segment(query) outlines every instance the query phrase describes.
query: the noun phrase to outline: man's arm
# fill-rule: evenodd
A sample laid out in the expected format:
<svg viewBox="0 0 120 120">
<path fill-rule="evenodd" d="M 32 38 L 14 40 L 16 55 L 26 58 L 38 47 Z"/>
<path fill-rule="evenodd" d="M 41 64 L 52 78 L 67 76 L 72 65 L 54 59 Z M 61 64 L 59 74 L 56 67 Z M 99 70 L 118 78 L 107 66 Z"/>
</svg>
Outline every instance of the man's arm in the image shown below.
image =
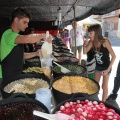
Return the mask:
<svg viewBox="0 0 120 120">
<path fill-rule="evenodd" d="M 44 39 L 46 39 L 46 35 L 44 34 L 31 34 L 27 35 L 18 35 L 20 36 L 16 37 L 15 42 L 17 44 L 19 44 L 32 43 L 30 44 L 35 43 L 41 40 L 42 39 L 46 40 Z"/>
<path fill-rule="evenodd" d="M 42 55 L 41 54 L 41 50 L 39 48 L 36 52 L 26 53 L 25 51 L 24 55 L 24 59 L 29 59 L 34 57 Z"/>
</svg>

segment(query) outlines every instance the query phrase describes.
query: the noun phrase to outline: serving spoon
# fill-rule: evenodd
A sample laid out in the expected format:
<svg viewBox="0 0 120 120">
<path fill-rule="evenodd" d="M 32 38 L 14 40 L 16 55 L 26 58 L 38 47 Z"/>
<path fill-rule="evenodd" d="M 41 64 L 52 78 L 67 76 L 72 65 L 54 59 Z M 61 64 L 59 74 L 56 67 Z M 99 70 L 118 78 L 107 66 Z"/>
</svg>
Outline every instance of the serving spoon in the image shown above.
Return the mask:
<svg viewBox="0 0 120 120">
<path fill-rule="evenodd" d="M 35 110 L 33 112 L 34 115 L 44 118 L 48 120 L 69 120 L 67 119 L 71 120 L 70 119 L 72 120 L 73 118 L 74 117 L 61 113 L 53 114 L 49 114 L 45 113 Z"/>
</svg>

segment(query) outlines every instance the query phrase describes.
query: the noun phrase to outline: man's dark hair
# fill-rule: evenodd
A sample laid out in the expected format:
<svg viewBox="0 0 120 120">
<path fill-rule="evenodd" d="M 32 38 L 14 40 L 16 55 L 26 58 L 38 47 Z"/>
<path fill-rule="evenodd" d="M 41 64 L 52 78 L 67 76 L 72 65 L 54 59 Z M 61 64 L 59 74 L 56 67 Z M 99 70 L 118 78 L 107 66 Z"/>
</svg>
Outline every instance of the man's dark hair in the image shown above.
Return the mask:
<svg viewBox="0 0 120 120">
<path fill-rule="evenodd" d="M 12 13 L 12 17 L 11 21 L 12 23 L 15 17 L 16 17 L 20 19 L 24 18 L 22 17 L 26 17 L 30 19 L 31 19 L 31 15 L 30 14 L 25 8 L 21 7 L 18 7 L 14 9 Z"/>
</svg>

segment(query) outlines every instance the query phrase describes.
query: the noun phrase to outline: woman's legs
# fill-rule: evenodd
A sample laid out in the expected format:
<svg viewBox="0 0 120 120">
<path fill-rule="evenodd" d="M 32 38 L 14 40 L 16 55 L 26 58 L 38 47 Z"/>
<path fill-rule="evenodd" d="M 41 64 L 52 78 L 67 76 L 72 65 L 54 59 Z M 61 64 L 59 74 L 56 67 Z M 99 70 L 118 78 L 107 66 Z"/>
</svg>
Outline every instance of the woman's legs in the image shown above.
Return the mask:
<svg viewBox="0 0 120 120">
<path fill-rule="evenodd" d="M 102 97 L 102 101 L 105 101 L 107 97 L 108 93 L 108 85 L 109 75 L 105 75 L 104 77 L 103 75 L 103 79 L 102 88 L 103 92 Z M 97 82 L 99 83 L 100 81 L 100 77 L 101 79 L 102 72 L 95 72 L 95 77 L 94 77 Z"/>
<path fill-rule="evenodd" d="M 103 91 L 102 100 L 103 101 L 105 102 L 108 94 L 108 87 L 109 75 L 105 75 L 104 77 L 103 75 L 103 80 L 102 87 Z"/>
<path fill-rule="evenodd" d="M 99 84 L 102 72 L 98 71 L 100 72 L 96 71 L 95 70 L 94 78 Z"/>
<path fill-rule="evenodd" d="M 94 76 L 94 78 L 99 84 L 101 76 L 102 72 L 98 71 L 95 71 Z"/>
</svg>

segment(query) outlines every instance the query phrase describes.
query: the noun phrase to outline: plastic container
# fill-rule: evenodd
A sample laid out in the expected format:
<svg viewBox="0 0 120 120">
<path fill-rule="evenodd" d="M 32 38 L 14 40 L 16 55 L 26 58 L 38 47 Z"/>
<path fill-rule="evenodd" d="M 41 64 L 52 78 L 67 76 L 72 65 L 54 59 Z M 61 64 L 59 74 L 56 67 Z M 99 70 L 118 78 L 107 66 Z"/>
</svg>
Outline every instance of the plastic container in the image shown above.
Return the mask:
<svg viewBox="0 0 120 120">
<path fill-rule="evenodd" d="M 65 62 L 67 63 L 62 63 L 61 65 L 66 68 L 70 70 L 72 72 L 70 73 L 66 73 L 68 74 L 67 75 L 72 74 L 75 75 L 86 76 L 86 68 L 80 65 L 73 64 L 70 62 Z M 53 68 L 53 74 L 54 78 L 61 76 L 66 74 L 62 73 L 59 66 L 54 65 Z"/>
<path fill-rule="evenodd" d="M 20 93 L 19 94 L 17 93 L 15 94 L 14 94 L 8 98 L 5 99 L 0 101 L 0 120 L 19 120 L 17 119 L 22 120 L 46 120 L 46 119 L 33 115 L 33 110 L 35 110 L 46 113 L 50 113 L 49 112 L 46 106 L 42 103 L 34 99 L 30 98 L 24 94 Z"/>
<path fill-rule="evenodd" d="M 51 108 L 51 97 L 52 97 L 50 89 L 46 88 L 41 88 L 36 90 L 36 95 L 35 99 L 39 101 L 45 105 L 48 109 L 50 112 Z"/>
<path fill-rule="evenodd" d="M 49 86 L 50 84 L 50 80 L 43 74 L 31 74 L 27 73 L 29 74 L 25 73 L 27 74 L 22 74 L 15 76 L 12 77 L 8 79 L 5 79 L 5 80 L 1 82 L 0 88 L 3 100 L 4 99 L 9 97 L 13 94 L 16 94 L 14 92 L 8 93 L 4 91 L 4 87 L 11 83 L 11 82 L 15 82 L 13 81 L 26 78 L 38 78 L 43 79 L 43 80 L 48 82 Z M 29 94 L 27 93 L 25 94 L 29 96 L 28 97 L 36 99 L 35 98 L 35 93 L 33 94 Z"/>
<path fill-rule="evenodd" d="M 66 94 L 68 93 L 62 92 L 58 90 L 53 87 L 54 82 L 55 82 L 65 76 L 74 76 L 74 77 L 79 75 L 64 75 L 56 78 L 55 78 L 52 84 L 52 90 L 55 101 L 55 103 L 56 105 L 72 97 L 74 95 L 72 94 L 76 94 L 76 93 Z M 87 99 L 88 98 L 99 100 L 98 96 L 100 88 L 99 84 L 97 84 L 99 83 L 94 80 L 89 78 L 89 80 L 94 82 L 96 85 L 97 87 L 98 85 L 98 90 L 94 93 L 93 94 L 89 94 L 81 92 L 79 92 L 79 95 L 83 94 L 82 95 L 86 94 L 87 95 Z M 87 86 L 85 87 L 89 87 L 91 86 Z M 86 78 L 88 77 L 83 77 Z M 81 77 L 80 75 L 79 77 Z"/>
<path fill-rule="evenodd" d="M 80 102 L 84 102 L 86 99 L 92 102 L 95 101 L 99 103 L 103 103 L 104 105 L 110 109 L 110 108 L 116 110 L 114 111 L 120 115 L 120 109 L 114 106 L 115 105 L 108 104 L 110 103 L 100 101 L 93 98 L 94 99 L 88 98 L 89 97 L 85 94 L 74 94 L 71 98 L 64 101 L 60 103 L 60 104 L 55 107 L 55 109 L 51 112 L 54 114 L 58 111 L 60 110 L 60 106 L 64 105 L 66 102 L 77 102 L 75 101 L 80 100 Z M 98 120 L 99 119 L 95 119 L 94 120 Z M 93 120 L 93 119 L 91 119 L 89 120 Z M 100 111 L 99 110 L 99 112 L 100 112 Z M 101 110 L 101 112 L 102 112 L 102 111 Z M 74 114 L 75 114 L 75 113 L 74 112 Z M 103 119 L 102 118 L 102 120 L 103 120 Z M 112 120 L 112 119 L 111 118 L 111 120 Z M 117 120 L 118 120 L 118 119 L 117 118 Z"/>
<path fill-rule="evenodd" d="M 40 67 L 41 65 L 41 63 L 39 57 L 33 57 L 35 58 L 31 58 L 26 60 L 25 61 L 23 65 L 24 69 L 27 69 L 29 67 Z"/>
<path fill-rule="evenodd" d="M 67 64 L 78 65 L 78 61 L 79 61 L 77 58 L 73 57 L 57 57 L 55 58 L 59 61 L 56 61 L 57 63 L 62 65 Z"/>
<path fill-rule="evenodd" d="M 51 77 L 52 69 L 51 71 L 52 66 L 53 56 L 49 56 L 48 58 L 44 58 L 41 56 L 40 55 L 41 65 L 41 66 L 45 75 L 50 79 Z"/>
</svg>

